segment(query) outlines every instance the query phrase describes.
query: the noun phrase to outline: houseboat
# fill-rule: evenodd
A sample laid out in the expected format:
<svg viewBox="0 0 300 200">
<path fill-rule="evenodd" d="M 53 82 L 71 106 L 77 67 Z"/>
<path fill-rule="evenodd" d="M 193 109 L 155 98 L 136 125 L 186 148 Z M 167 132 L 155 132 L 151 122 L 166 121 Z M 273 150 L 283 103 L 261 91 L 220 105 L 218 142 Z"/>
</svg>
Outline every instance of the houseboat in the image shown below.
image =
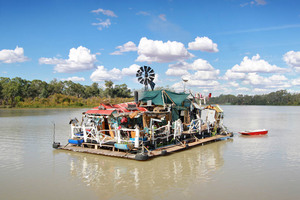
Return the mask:
<svg viewBox="0 0 300 200">
<path fill-rule="evenodd" d="M 233 136 L 223 124 L 223 111 L 219 106 L 201 105 L 201 99 L 196 95 L 181 93 L 177 93 L 165 90 L 158 90 L 154 91 L 144 91 L 140 99 L 135 94 L 135 102 L 124 103 L 113 105 L 101 103 L 99 106 L 86 111 L 82 115 L 82 120 L 74 119 L 70 121 L 71 130 L 69 139 L 66 145 L 54 142 L 53 147 L 58 149 L 74 151 L 139 160 L 147 160 L 154 157 L 166 155 L 170 153 L 206 143 L 229 138 Z"/>
</svg>

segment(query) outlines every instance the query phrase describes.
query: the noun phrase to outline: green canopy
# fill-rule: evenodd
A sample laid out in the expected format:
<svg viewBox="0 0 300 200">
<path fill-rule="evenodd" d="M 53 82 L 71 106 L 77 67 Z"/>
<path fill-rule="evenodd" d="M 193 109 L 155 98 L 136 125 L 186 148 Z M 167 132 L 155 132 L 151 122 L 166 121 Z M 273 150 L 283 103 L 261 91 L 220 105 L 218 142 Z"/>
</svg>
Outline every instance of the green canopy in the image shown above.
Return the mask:
<svg viewBox="0 0 300 200">
<path fill-rule="evenodd" d="M 190 94 L 181 93 L 177 93 L 165 90 L 157 90 L 155 91 L 145 91 L 142 96 L 140 100 L 140 101 L 145 102 L 146 102 L 149 100 L 151 100 L 153 104 L 158 105 L 171 104 L 175 103 L 174 104 L 178 106 L 183 106 L 183 102 L 186 100 L 189 95 Z"/>
</svg>

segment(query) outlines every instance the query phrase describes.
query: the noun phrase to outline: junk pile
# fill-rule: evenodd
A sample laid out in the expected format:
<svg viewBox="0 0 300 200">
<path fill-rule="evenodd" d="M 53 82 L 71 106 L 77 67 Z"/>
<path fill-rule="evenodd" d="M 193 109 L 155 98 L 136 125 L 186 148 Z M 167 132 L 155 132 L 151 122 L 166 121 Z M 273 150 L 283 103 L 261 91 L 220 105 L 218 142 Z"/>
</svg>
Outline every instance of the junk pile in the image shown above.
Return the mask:
<svg viewBox="0 0 300 200">
<path fill-rule="evenodd" d="M 183 93 L 177 93 L 165 90 L 158 90 L 154 91 L 145 91 L 140 98 L 135 102 L 123 103 L 114 105 L 106 104 L 102 104 L 94 108 L 83 113 L 81 123 L 76 119 L 70 120 L 71 130 L 71 135 L 67 145 L 63 146 L 55 146 L 56 148 L 82 152 L 121 157 L 130 158 L 138 160 L 145 160 L 155 156 L 162 155 L 196 145 L 231 137 L 232 135 L 223 124 L 223 111 L 218 105 L 214 106 L 210 106 L 201 105 L 201 99 L 195 95 Z"/>
</svg>

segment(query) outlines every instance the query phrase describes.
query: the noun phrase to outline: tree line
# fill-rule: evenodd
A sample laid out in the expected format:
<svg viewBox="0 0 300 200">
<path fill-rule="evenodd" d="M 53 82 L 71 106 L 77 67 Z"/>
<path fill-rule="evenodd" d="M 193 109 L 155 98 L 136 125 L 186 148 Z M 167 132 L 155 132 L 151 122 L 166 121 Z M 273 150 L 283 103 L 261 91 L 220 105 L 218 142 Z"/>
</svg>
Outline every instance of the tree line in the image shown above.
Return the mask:
<svg viewBox="0 0 300 200">
<path fill-rule="evenodd" d="M 93 101 L 96 101 L 102 98 L 102 100 L 106 98 L 111 99 L 111 98 L 116 99 L 128 98 L 132 98 L 131 91 L 126 84 L 116 85 L 111 81 L 105 81 L 105 88 L 99 87 L 98 83 L 94 83 L 91 85 L 82 85 L 79 83 L 75 83 L 70 80 L 66 81 L 59 81 L 56 79 L 54 79 L 48 83 L 44 81 L 40 80 L 34 80 L 30 81 L 19 77 L 14 78 L 0 77 L 0 107 L 39 107 L 39 105 L 54 107 L 59 104 L 63 106 L 80 106 L 94 104 Z M 35 103 L 35 106 L 30 105 Z M 97 102 L 98 105 L 101 102 Z"/>
<path fill-rule="evenodd" d="M 292 94 L 288 92 L 285 90 L 279 90 L 279 91 L 268 93 L 270 94 L 256 95 L 242 95 L 240 94 L 236 96 L 231 94 L 225 95 L 222 94 L 217 97 L 212 97 L 209 101 L 210 104 L 220 104 L 241 105 L 300 105 L 300 94 L 298 93 Z"/>
</svg>

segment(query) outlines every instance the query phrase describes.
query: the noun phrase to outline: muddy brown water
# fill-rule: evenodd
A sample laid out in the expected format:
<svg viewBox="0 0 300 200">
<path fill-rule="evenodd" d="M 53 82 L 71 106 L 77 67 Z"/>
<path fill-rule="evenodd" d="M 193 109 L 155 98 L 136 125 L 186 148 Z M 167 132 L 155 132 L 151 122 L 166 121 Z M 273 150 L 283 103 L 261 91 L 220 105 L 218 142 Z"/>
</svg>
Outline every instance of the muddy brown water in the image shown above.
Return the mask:
<svg viewBox="0 0 300 200">
<path fill-rule="evenodd" d="M 70 133 L 69 120 L 74 117 L 80 118 L 80 114 L 86 109 L 28 109 L 0 110 L 0 199 L 126 199 L 250 199 L 294 199 L 300 199 L 299 185 L 300 181 L 300 107 L 286 106 L 222 106 L 225 112 L 225 118 L 224 122 L 230 130 L 237 132 L 243 130 L 266 128 L 270 133 L 266 136 L 241 136 L 237 134 L 231 139 L 196 147 L 164 157 L 160 157 L 144 162 L 57 150 L 52 150 L 53 130 L 53 121 L 56 126 L 56 140 L 65 144 Z"/>
</svg>

